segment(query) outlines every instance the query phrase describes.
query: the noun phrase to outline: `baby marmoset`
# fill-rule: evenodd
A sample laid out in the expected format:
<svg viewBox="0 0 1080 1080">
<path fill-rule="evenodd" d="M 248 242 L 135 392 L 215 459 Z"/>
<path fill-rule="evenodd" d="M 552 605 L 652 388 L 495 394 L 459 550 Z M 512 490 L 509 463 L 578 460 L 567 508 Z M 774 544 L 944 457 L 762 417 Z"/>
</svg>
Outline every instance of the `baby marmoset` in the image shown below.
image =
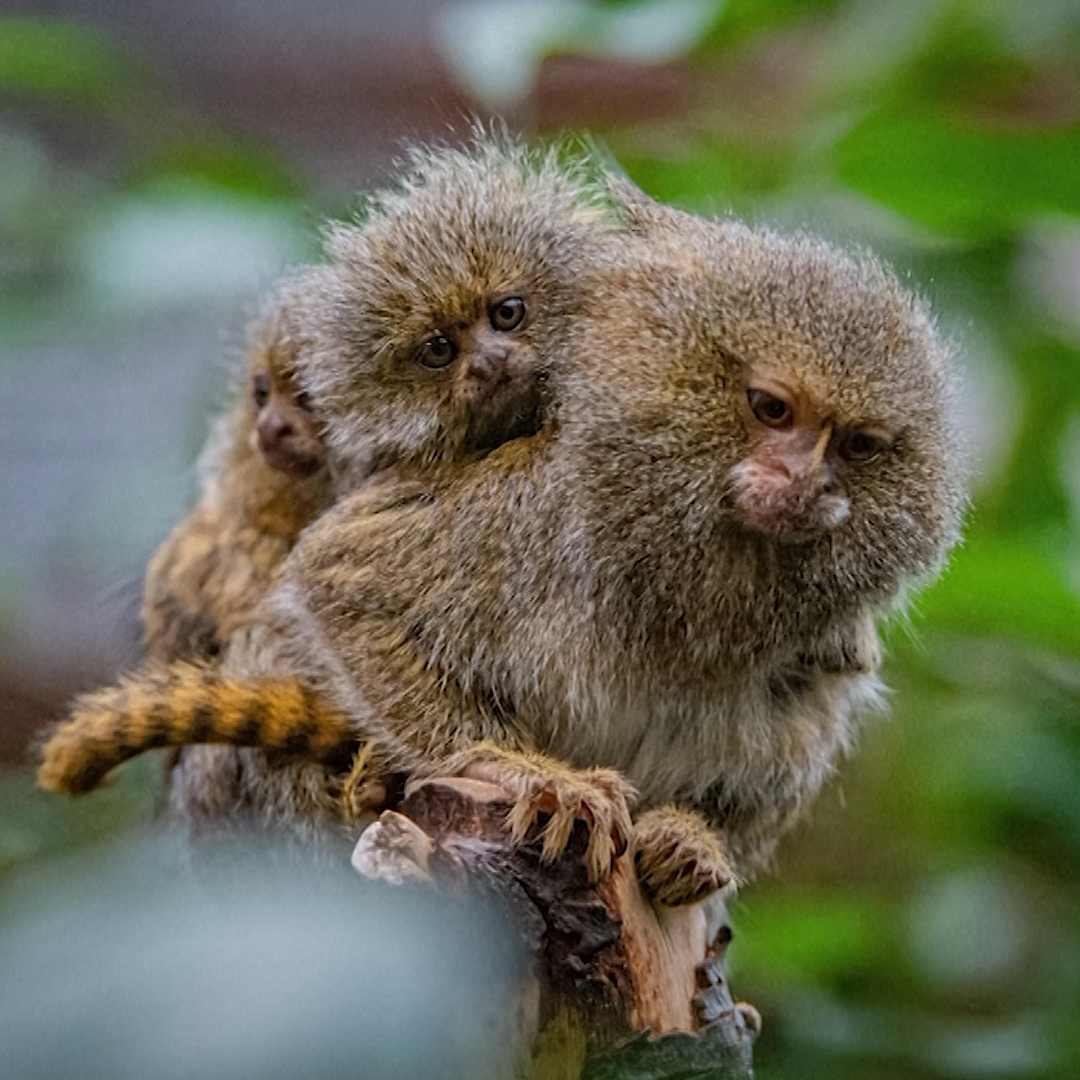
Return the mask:
<svg viewBox="0 0 1080 1080">
<path fill-rule="evenodd" d="M 298 344 L 294 316 L 296 298 L 283 288 L 268 298 L 249 329 L 242 392 L 236 406 L 215 425 L 201 463 L 204 477 L 199 503 L 170 534 L 151 560 L 145 578 L 143 621 L 148 654 L 153 661 L 187 660 L 215 662 L 233 636 L 260 623 L 259 606 L 276 581 L 282 563 L 302 529 L 332 502 L 331 477 L 319 426 L 294 378 Z M 250 794 L 239 787 L 244 764 L 233 751 L 217 746 L 181 750 L 168 769 L 172 811 L 199 827 L 254 808 Z M 312 787 L 319 770 L 309 767 L 299 771 Z M 160 742 L 161 735 L 148 726 L 142 736 Z M 131 731 L 125 736 L 130 742 L 138 737 Z"/>
<path fill-rule="evenodd" d="M 218 422 L 202 459 L 203 483 L 198 504 L 172 531 L 153 556 L 146 571 L 142 615 L 146 647 L 151 658 L 161 660 L 215 657 L 234 631 L 248 622 L 268 590 L 280 565 L 303 528 L 331 503 L 331 482 L 318 425 L 294 382 L 296 343 L 284 297 L 276 295 L 267 301 L 249 330 L 243 391 L 235 408 Z"/>
<path fill-rule="evenodd" d="M 601 188 L 551 152 L 535 153 L 518 146 L 481 140 L 469 150 L 418 151 L 398 187 L 373 196 L 362 226 L 337 226 L 327 234 L 328 265 L 313 268 L 294 282 L 299 366 L 325 428 L 340 486 L 356 485 L 382 469 L 422 473 L 438 462 L 465 458 L 537 429 L 543 410 L 545 370 L 550 357 L 562 348 L 581 296 L 578 278 L 607 216 Z M 180 665 L 131 680 L 127 690 L 88 696 L 78 704 L 73 722 L 59 729 L 48 746 L 40 780 L 63 790 L 86 790 L 118 761 L 149 745 L 211 740 L 297 751 L 302 747 L 281 717 L 295 718 L 311 698 L 281 679 L 250 711 L 234 696 L 225 700 L 217 673 Z M 264 612 L 263 623 L 232 646 L 223 668 L 234 675 L 306 669 L 294 654 L 306 655 L 305 631 Z M 287 779 L 288 769 L 269 770 L 246 754 L 249 775 L 235 778 L 237 789 L 257 788 L 244 796 L 285 819 L 299 812 L 292 792 L 268 788 Z M 154 696 L 167 698 L 172 709 L 140 710 Z M 326 744 L 308 729 L 307 750 Z M 109 710 L 127 709 L 115 724 Z"/>
</svg>

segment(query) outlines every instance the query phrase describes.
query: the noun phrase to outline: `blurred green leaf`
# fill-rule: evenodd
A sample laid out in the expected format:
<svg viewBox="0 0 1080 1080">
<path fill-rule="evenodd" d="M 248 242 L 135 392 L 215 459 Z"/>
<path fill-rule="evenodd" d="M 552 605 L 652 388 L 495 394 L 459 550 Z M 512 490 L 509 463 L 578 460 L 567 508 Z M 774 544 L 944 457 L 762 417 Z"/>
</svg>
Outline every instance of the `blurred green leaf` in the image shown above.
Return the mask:
<svg viewBox="0 0 1080 1080">
<path fill-rule="evenodd" d="M 1060 859 L 1076 865 L 1080 847 L 1080 789 L 1075 782 L 1080 762 L 1080 753 L 1070 746 L 1054 726 L 1041 723 L 1038 716 L 1026 716 L 1030 726 L 998 722 L 980 728 L 985 740 L 981 745 L 971 747 L 965 757 L 965 768 L 956 770 L 950 779 L 954 790 L 974 798 L 968 799 L 969 812 L 986 822 L 991 816 L 1003 824 L 1037 825 L 1044 834 L 1049 828 Z M 1031 844 L 1031 828 L 1026 828 L 1017 832 Z"/>
<path fill-rule="evenodd" d="M 1041 550 L 1037 544 L 987 537 L 970 539 L 954 557 L 945 577 L 917 601 L 918 621 L 932 627 L 974 636 L 999 637 L 1014 641 L 1024 641 L 1080 658 L 1080 598 L 1069 586 L 1062 561 L 1051 551 Z"/>
<path fill-rule="evenodd" d="M 134 70 L 122 53 L 111 41 L 88 27 L 60 20 L 0 17 L 0 92 L 71 100 L 83 104 L 98 106 L 111 104 L 134 85 Z"/>
<path fill-rule="evenodd" d="M 972 524 L 973 531 L 1013 535 L 1051 528 L 1062 534 L 1070 525 L 1072 509 L 1062 476 L 1063 439 L 1070 423 L 1080 408 L 1080 349 L 1059 340 L 1036 333 L 1022 334 L 1011 355 L 1023 380 L 1027 398 L 1023 425 L 1013 451 L 1010 466 L 996 489 L 985 498 Z M 1018 322 L 1024 324 L 1014 317 L 1014 332 Z"/>
<path fill-rule="evenodd" d="M 791 181 L 794 170 L 793 154 L 786 146 L 774 144 L 749 145 L 740 142 L 703 139 L 669 147 L 653 155 L 634 147 L 620 148 L 619 162 L 636 183 L 656 198 L 698 211 L 716 213 L 729 209 L 739 196 L 752 195 L 758 197 L 779 190 Z"/>
<path fill-rule="evenodd" d="M 931 10 L 936 17 L 927 28 L 921 48 L 899 74 L 891 90 L 891 96 L 908 107 L 963 104 L 983 113 L 1006 103 L 1009 97 L 1023 86 L 1034 73 L 1032 61 L 1020 53 L 1010 41 L 1007 28 L 983 6 L 954 2 L 931 4 Z"/>
<path fill-rule="evenodd" d="M 250 140 L 239 140 L 205 128 L 195 131 L 184 131 L 184 125 L 178 124 L 168 139 L 152 149 L 137 165 L 134 178 L 138 187 L 152 186 L 163 178 L 182 178 L 216 186 L 231 193 L 274 199 L 297 199 L 302 195 L 298 176 L 284 164 L 279 155 Z"/>
<path fill-rule="evenodd" d="M 705 42 L 709 45 L 729 46 L 768 30 L 774 30 L 796 20 L 821 18 L 827 16 L 843 6 L 839 0 L 729 0 Z"/>
<path fill-rule="evenodd" d="M 1080 126 L 1022 131 L 991 130 L 954 117 L 891 109 L 871 114 L 844 136 L 834 151 L 838 177 L 850 187 L 940 232 L 978 238 L 1014 230 L 1035 215 L 1058 212 L 1080 215 Z"/>
<path fill-rule="evenodd" d="M 891 934 L 888 907 L 873 897 L 839 893 L 791 892 L 750 898 L 735 909 L 736 943 L 733 948 L 738 970 L 754 970 L 756 980 L 771 984 L 823 984 L 880 962 L 888 951 Z"/>
</svg>

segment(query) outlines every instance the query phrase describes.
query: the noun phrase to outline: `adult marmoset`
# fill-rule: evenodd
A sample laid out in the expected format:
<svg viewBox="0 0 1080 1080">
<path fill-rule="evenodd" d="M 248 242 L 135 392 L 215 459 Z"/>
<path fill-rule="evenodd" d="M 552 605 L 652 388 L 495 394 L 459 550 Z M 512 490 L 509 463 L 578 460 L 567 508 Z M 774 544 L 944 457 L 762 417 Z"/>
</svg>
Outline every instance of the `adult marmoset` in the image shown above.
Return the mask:
<svg viewBox="0 0 1080 1080">
<path fill-rule="evenodd" d="M 676 903 L 717 887 L 728 866 L 743 878 L 756 873 L 850 745 L 858 717 L 881 696 L 874 619 L 938 569 L 958 535 L 964 500 L 951 356 L 924 306 L 872 257 L 848 255 L 820 240 L 693 218 L 626 194 L 627 227 L 609 264 L 581 280 L 582 302 L 565 360 L 548 374 L 558 425 L 434 480 L 349 497 L 305 536 L 288 563 L 292 588 L 350 678 L 358 720 L 392 747 L 394 765 L 409 772 L 468 768 L 520 787 L 527 806 L 543 789 L 514 754 L 539 751 L 577 768 L 604 766 L 622 773 L 641 793 L 639 869 L 653 895 Z"/>
</svg>

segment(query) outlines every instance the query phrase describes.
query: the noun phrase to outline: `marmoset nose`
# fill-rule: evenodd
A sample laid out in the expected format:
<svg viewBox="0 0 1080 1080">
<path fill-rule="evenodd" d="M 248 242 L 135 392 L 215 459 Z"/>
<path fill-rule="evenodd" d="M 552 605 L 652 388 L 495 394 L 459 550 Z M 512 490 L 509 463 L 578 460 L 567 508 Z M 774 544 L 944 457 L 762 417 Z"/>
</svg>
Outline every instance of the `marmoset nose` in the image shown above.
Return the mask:
<svg viewBox="0 0 1080 1080">
<path fill-rule="evenodd" d="M 258 431 L 260 442 L 266 445 L 277 443 L 294 434 L 293 424 L 275 408 L 264 413 L 260 418 L 258 424 Z"/>
<path fill-rule="evenodd" d="M 767 451 L 762 457 L 762 461 L 787 481 L 810 485 L 813 489 L 827 493 L 835 483 L 834 471 L 826 456 L 826 452 L 831 434 L 831 427 L 819 432 L 809 428 L 797 428 L 793 430 L 772 433 Z"/>
<path fill-rule="evenodd" d="M 466 367 L 467 376 L 484 381 L 499 381 L 505 374 L 506 364 L 509 354 L 506 347 L 499 345 L 489 345 L 472 354 Z"/>
</svg>

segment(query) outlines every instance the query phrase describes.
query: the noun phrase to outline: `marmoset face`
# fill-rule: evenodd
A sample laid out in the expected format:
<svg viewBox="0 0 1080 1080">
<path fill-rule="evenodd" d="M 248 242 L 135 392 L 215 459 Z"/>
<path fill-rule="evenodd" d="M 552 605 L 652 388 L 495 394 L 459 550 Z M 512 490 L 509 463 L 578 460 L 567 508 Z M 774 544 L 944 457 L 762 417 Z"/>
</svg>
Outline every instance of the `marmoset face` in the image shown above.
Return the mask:
<svg viewBox="0 0 1080 1080">
<path fill-rule="evenodd" d="M 253 365 L 249 379 L 249 407 L 252 418 L 252 443 L 270 467 L 296 478 L 310 476 L 319 470 L 325 462 L 325 450 L 317 423 L 308 406 L 306 395 L 298 391 L 292 378 L 276 367 L 269 356 L 263 356 Z"/>
<path fill-rule="evenodd" d="M 746 376 L 743 415 L 751 450 L 745 459 L 732 470 L 731 479 L 737 516 L 744 525 L 788 544 L 810 540 L 839 528 L 850 518 L 853 509 L 847 490 L 866 482 L 893 452 L 897 435 L 887 423 L 859 417 L 843 417 L 786 373 L 750 371 Z"/>
<path fill-rule="evenodd" d="M 376 194 L 362 224 L 334 227 L 327 237 L 328 264 L 309 274 L 307 322 L 301 378 L 325 418 L 338 472 L 354 481 L 398 461 L 454 460 L 540 430 L 547 371 L 562 348 L 581 299 L 581 271 L 596 240 L 598 213 L 585 186 L 555 161 L 535 162 L 520 153 L 486 152 L 477 156 L 442 149 L 421 160 L 403 188 Z"/>
</svg>

